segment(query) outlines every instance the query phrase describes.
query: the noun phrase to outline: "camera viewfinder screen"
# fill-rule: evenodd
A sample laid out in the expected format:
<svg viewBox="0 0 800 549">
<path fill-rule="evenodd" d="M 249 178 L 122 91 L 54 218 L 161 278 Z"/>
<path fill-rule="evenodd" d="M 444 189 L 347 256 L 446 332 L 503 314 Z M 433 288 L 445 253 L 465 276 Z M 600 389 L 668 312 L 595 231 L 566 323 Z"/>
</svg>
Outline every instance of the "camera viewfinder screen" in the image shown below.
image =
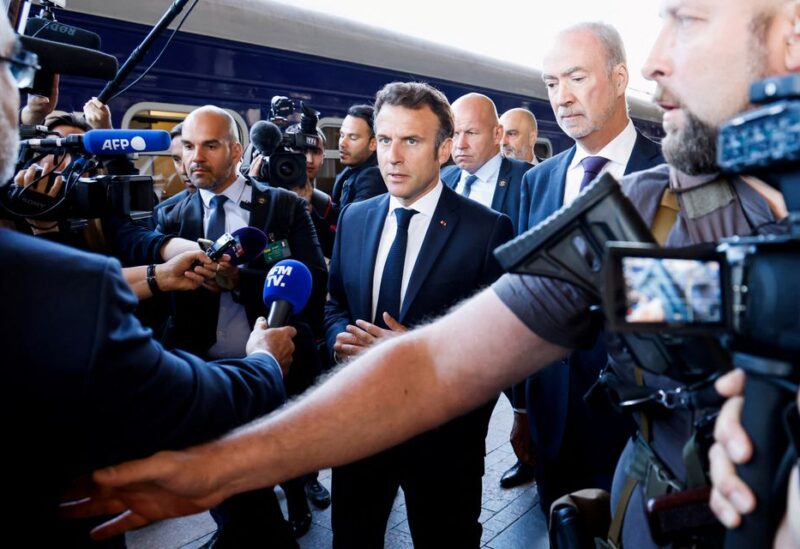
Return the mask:
<svg viewBox="0 0 800 549">
<path fill-rule="evenodd" d="M 671 325 L 695 325 L 718 324 L 723 320 L 723 309 L 720 267 L 718 261 L 705 261 L 690 259 L 658 258 L 651 257 L 624 257 L 622 261 L 626 300 L 625 321 L 631 323 L 657 323 Z"/>
</svg>

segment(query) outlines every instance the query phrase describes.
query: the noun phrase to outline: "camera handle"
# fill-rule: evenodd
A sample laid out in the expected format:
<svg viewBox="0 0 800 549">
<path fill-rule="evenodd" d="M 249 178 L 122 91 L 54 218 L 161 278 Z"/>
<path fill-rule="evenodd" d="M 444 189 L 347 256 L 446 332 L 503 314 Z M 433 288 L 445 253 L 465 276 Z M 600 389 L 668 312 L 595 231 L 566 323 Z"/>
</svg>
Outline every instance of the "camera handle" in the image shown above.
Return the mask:
<svg viewBox="0 0 800 549">
<path fill-rule="evenodd" d="M 788 442 L 781 418 L 783 411 L 793 396 L 776 381 L 793 377 L 795 367 L 789 363 L 736 353 L 734 357 L 734 364 L 747 372 L 744 406 L 742 413 L 742 424 L 752 442 L 753 455 L 747 463 L 736 468 L 740 478 L 749 486 L 756 498 L 756 506 L 753 512 L 743 516 L 741 526 L 726 533 L 725 549 L 750 549 L 764 545 L 765 541 L 773 539 L 785 504 L 775 497 L 777 493 L 773 490 L 781 461 Z"/>
</svg>

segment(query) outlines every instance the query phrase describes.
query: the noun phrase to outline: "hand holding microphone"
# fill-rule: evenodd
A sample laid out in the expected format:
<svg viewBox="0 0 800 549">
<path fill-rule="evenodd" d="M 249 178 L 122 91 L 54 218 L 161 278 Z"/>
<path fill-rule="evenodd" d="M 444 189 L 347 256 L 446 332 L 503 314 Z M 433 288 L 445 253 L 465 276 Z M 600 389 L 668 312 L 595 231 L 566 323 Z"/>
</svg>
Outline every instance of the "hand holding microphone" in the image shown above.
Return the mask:
<svg viewBox="0 0 800 549">
<path fill-rule="evenodd" d="M 271 354 L 278 362 L 284 377 L 288 374 L 289 369 L 292 362 L 292 357 L 295 347 L 292 339 L 297 333 L 295 328 L 291 326 L 287 326 L 279 328 L 268 328 L 266 319 L 263 317 L 259 317 L 256 322 L 253 330 L 251 333 L 246 346 L 246 351 L 248 355 L 257 351 L 265 351 Z"/>
</svg>

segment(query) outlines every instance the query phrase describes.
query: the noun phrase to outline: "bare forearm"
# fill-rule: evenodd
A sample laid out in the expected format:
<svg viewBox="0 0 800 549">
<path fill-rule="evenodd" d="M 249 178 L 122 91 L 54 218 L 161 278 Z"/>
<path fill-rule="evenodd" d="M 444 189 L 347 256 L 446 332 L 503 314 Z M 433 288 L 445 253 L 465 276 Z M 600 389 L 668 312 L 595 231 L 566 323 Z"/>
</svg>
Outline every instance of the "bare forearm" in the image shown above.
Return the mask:
<svg viewBox="0 0 800 549">
<path fill-rule="evenodd" d="M 147 299 L 153 295 L 149 288 L 146 279 L 146 274 L 147 266 L 137 266 L 122 269 L 123 275 L 128 285 L 139 300 Z"/>
<path fill-rule="evenodd" d="M 562 356 L 566 351 L 539 338 L 518 321 L 489 290 L 438 322 L 382 344 L 342 368 L 326 382 L 280 413 L 241 429 L 212 446 L 220 477 L 219 482 L 226 495 L 260 486 L 268 486 L 308 471 L 350 462 L 394 445 L 478 406 L 516 380 Z M 489 323 L 482 323 L 486 304 L 505 309 Z M 487 325 L 495 326 L 503 338 L 484 332 Z"/>
</svg>

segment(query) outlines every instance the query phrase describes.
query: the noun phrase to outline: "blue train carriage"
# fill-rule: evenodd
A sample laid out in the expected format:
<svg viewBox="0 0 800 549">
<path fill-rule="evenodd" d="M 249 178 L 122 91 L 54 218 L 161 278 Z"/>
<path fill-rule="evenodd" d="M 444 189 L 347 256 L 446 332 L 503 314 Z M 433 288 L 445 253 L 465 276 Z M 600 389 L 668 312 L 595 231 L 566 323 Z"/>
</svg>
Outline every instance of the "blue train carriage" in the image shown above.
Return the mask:
<svg viewBox="0 0 800 549">
<path fill-rule="evenodd" d="M 271 96 L 284 95 L 303 101 L 322 112 L 320 126 L 327 138 L 324 164 L 318 179 L 319 187 L 328 191 L 338 170 L 338 129 L 349 105 L 372 100 L 376 91 L 387 82 L 399 80 L 426 80 L 440 89 L 452 100 L 471 91 L 483 92 L 494 100 L 500 112 L 519 106 L 532 110 L 540 123 L 537 153 L 544 158 L 573 145 L 555 122 L 540 71 L 329 15 L 265 0 L 200 0 L 155 67 L 134 86 L 110 102 L 115 127 L 170 129 L 195 107 L 210 103 L 229 109 L 239 125 L 245 144 L 251 124 L 268 116 Z M 102 49 L 124 61 L 169 6 L 167 0 L 70 0 L 66 9 L 57 11 L 57 20 L 98 33 L 102 38 Z M 79 110 L 88 97 L 98 94 L 104 84 L 96 80 L 64 77 L 59 108 Z M 658 140 L 662 136 L 660 110 L 652 104 L 631 97 L 629 101 L 635 125 L 647 135 Z M 174 174 L 167 154 L 140 159 L 141 167 L 155 174 L 157 187 Z M 165 31 L 125 84 L 132 82 L 150 64 L 165 43 L 171 31 Z"/>
</svg>

